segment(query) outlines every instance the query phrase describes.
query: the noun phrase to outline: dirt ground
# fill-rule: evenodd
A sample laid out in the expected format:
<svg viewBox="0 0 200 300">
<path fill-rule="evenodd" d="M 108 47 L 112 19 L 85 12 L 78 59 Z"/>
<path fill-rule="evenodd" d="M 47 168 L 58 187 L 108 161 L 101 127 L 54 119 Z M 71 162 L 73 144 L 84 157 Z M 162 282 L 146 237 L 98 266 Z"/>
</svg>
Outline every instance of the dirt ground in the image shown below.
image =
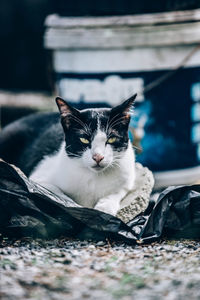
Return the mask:
<svg viewBox="0 0 200 300">
<path fill-rule="evenodd" d="M 0 277 L 0 297 L 2 300 L 13 299 L 40 299 L 44 300 L 53 299 L 109 299 L 150 299 L 154 300 L 159 299 L 200 299 L 200 240 L 170 240 L 158 242 L 148 245 L 129 246 L 125 244 L 105 242 L 101 241 L 96 243 L 89 241 L 83 241 L 63 239 L 46 241 L 26 239 L 20 240 L 10 240 L 3 238 L 0 244 L 0 264 L 1 270 Z"/>
</svg>

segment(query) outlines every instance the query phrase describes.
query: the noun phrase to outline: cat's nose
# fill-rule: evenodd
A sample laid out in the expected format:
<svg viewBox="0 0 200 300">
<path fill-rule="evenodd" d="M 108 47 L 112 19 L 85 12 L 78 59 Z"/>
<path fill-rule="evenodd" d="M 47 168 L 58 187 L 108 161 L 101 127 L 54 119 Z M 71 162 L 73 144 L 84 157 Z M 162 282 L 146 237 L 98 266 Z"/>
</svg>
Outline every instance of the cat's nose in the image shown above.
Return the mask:
<svg viewBox="0 0 200 300">
<path fill-rule="evenodd" d="M 96 161 L 97 164 L 99 164 L 104 158 L 105 157 L 99 154 L 94 154 L 92 157 L 94 161 Z"/>
</svg>

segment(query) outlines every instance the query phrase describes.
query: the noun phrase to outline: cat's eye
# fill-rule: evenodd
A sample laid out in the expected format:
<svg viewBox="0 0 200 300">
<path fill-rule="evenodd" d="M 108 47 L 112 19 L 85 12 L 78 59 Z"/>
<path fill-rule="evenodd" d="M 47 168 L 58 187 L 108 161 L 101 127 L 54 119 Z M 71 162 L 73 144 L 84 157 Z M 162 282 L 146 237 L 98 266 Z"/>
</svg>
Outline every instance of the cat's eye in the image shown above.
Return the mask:
<svg viewBox="0 0 200 300">
<path fill-rule="evenodd" d="M 116 137 L 112 137 L 108 139 L 107 142 L 107 143 L 111 144 L 115 142 L 116 141 Z"/>
<path fill-rule="evenodd" d="M 85 138 L 83 138 L 81 136 L 80 141 L 84 144 L 89 144 L 89 140 Z"/>
</svg>

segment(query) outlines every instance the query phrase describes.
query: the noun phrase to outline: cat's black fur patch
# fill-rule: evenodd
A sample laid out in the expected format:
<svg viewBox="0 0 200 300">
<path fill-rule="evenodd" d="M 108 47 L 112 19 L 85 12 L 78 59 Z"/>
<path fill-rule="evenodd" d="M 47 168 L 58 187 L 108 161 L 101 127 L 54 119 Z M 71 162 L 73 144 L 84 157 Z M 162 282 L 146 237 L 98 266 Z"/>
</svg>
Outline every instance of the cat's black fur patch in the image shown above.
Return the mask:
<svg viewBox="0 0 200 300">
<path fill-rule="evenodd" d="M 4 128 L 0 134 L 0 157 L 8 162 L 17 165 L 28 177 L 34 168 L 44 157 L 44 156 L 51 155 L 60 149 L 61 144 L 65 138 L 66 144 L 66 151 L 70 157 L 76 157 L 82 153 L 86 147 L 90 147 L 91 144 L 82 144 L 79 137 L 85 137 L 91 142 L 93 139 L 99 124 L 101 130 L 106 131 L 108 137 L 116 136 L 116 142 L 111 145 L 116 151 L 122 151 L 126 149 L 128 144 L 128 133 L 129 117 L 127 114 L 128 107 L 133 103 L 134 97 L 133 100 L 112 109 L 106 109 L 83 110 L 78 112 L 78 119 L 73 117 L 74 113 L 63 116 L 61 115 L 61 123 L 59 113 L 44 113 L 34 114 L 16 121 Z M 83 124 L 89 129 L 85 131 Z M 107 123 L 111 121 L 112 128 Z"/>
</svg>

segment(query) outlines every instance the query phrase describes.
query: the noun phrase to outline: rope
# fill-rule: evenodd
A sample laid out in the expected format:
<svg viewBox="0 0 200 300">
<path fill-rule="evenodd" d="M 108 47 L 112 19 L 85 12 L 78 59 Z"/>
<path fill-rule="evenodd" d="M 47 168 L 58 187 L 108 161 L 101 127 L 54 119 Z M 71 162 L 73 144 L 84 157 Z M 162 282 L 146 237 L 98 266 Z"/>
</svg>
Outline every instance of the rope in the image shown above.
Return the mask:
<svg viewBox="0 0 200 300">
<path fill-rule="evenodd" d="M 200 44 L 199 44 L 191 50 L 179 64 L 172 70 L 171 70 L 165 74 L 161 76 L 145 86 L 141 93 L 144 94 L 152 90 L 160 85 L 165 81 L 169 79 L 170 77 L 174 76 L 177 72 L 183 68 L 188 61 L 194 54 L 200 50 Z"/>
</svg>

